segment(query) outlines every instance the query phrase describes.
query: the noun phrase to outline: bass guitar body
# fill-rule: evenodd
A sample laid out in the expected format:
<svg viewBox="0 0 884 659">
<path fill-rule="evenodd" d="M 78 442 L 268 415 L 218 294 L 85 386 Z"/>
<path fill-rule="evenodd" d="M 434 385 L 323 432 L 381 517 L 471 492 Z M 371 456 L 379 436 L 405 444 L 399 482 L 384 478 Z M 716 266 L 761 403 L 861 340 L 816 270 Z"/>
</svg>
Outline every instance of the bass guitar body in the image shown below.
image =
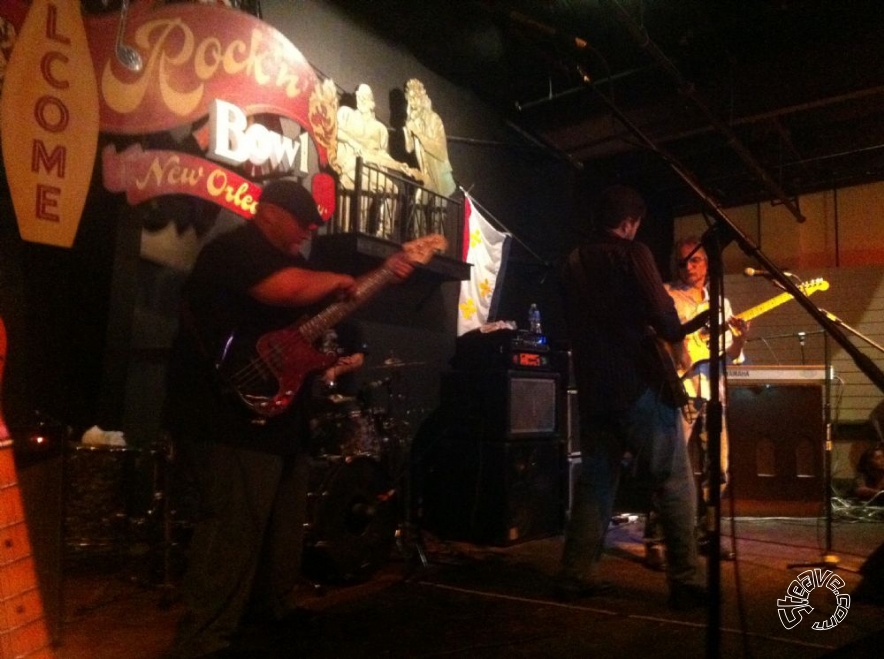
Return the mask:
<svg viewBox="0 0 884 659">
<path fill-rule="evenodd" d="M 255 341 L 243 341 L 237 344 L 236 349 L 226 351 L 215 367 L 227 389 L 235 393 L 246 406 L 260 418 L 269 418 L 283 412 L 289 407 L 307 379 L 311 374 L 325 370 L 335 363 L 337 355 L 323 353 L 317 350 L 302 335 L 297 327 L 286 327 L 263 334 Z"/>
</svg>

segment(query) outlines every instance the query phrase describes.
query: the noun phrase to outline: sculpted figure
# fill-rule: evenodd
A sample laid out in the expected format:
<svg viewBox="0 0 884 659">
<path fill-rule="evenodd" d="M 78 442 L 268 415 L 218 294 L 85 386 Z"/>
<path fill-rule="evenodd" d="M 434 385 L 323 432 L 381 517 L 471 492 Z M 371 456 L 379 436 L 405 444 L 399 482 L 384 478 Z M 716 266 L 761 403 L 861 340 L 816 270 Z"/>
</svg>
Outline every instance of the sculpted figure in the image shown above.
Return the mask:
<svg viewBox="0 0 884 659">
<path fill-rule="evenodd" d="M 337 160 L 340 171 L 341 184 L 346 189 L 351 190 L 355 188 L 356 162 L 359 156 L 365 161 L 379 167 L 407 171 L 406 165 L 395 160 L 387 153 L 389 138 L 387 126 L 376 118 L 374 97 L 371 88 L 365 84 L 360 84 L 355 92 L 356 108 L 341 106 L 338 111 L 337 120 L 337 137 L 338 145 Z M 373 191 L 392 188 L 393 184 L 385 177 L 365 177 L 363 187 Z"/>
<path fill-rule="evenodd" d="M 445 197 L 451 196 L 456 188 L 448 156 L 446 134 L 441 117 L 433 111 L 431 101 L 422 82 L 416 79 L 410 79 L 406 84 L 405 94 L 407 102 L 407 118 L 404 128 L 406 150 L 415 153 L 423 178 L 423 185 L 430 190 Z"/>
</svg>

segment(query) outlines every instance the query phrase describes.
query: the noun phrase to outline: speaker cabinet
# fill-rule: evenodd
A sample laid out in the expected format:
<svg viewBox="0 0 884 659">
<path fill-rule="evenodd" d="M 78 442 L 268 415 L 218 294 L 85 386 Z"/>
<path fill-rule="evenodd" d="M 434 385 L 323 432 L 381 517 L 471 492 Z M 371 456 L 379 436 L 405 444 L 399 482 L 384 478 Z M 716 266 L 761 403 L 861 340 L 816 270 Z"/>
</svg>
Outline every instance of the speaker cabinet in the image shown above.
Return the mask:
<svg viewBox="0 0 884 659">
<path fill-rule="evenodd" d="M 525 440 L 556 436 L 559 431 L 560 419 L 560 388 L 561 374 L 549 371 L 492 370 L 488 371 L 453 371 L 442 374 L 441 387 L 441 400 L 455 415 L 455 421 L 468 428 L 471 434 L 478 439 L 497 441 Z"/>
<path fill-rule="evenodd" d="M 823 501 L 823 459 L 825 436 L 823 413 L 823 387 L 817 384 L 778 384 L 730 385 L 727 398 L 730 469 L 733 478 L 734 496 L 739 499 L 787 501 Z"/>
<path fill-rule="evenodd" d="M 508 546 L 524 541 L 557 535 L 563 530 L 564 502 L 564 459 L 562 442 L 555 440 L 511 441 L 475 441 L 459 438 L 437 444 L 432 451 L 424 452 L 420 461 L 419 490 L 419 514 L 422 525 L 444 539 L 465 541 L 494 546 Z"/>
</svg>

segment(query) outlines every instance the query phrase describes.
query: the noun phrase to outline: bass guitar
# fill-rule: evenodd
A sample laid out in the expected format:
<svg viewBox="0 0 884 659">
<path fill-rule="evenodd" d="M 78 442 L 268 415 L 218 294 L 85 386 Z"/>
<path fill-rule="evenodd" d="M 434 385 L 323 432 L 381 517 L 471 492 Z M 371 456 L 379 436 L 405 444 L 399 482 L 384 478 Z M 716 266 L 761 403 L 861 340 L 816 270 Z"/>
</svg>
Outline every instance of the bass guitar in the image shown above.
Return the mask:
<svg viewBox="0 0 884 659">
<path fill-rule="evenodd" d="M 44 616 L 42 605 L 18 481 L 13 452 L 13 442 L 0 410 L 0 611 L 2 615 L 0 619 L 0 658 L 25 657 L 37 659 L 52 659 L 55 655 Z M 0 388 L 5 364 L 7 339 L 4 324 L 0 318 Z"/>
<path fill-rule="evenodd" d="M 708 328 L 703 328 L 685 338 L 684 345 L 685 354 L 674 356 L 677 372 L 681 378 L 689 377 L 693 368 L 698 364 L 709 361 L 710 357 L 709 343 L 710 335 Z M 793 299 L 793 295 L 788 292 L 784 292 L 734 316 L 747 322 Z M 803 294 L 809 296 L 819 291 L 826 291 L 829 287 L 829 283 L 820 277 L 803 283 L 798 286 Z"/>
<path fill-rule="evenodd" d="M 281 414 L 288 408 L 298 393 L 308 375 L 327 369 L 335 363 L 337 356 L 334 352 L 324 353 L 314 347 L 325 332 L 375 296 L 380 291 L 396 279 L 395 275 L 383 266 L 357 279 L 354 293 L 348 299 L 331 304 L 313 317 L 299 321 L 293 325 L 265 333 L 244 350 L 238 348 L 236 333 L 228 335 L 222 355 L 214 364 L 224 387 L 232 391 L 250 411 L 257 415 L 256 422 Z M 447 242 L 443 235 L 432 234 L 404 244 L 402 247 L 413 264 L 427 264 L 437 252 L 447 249 Z"/>
</svg>

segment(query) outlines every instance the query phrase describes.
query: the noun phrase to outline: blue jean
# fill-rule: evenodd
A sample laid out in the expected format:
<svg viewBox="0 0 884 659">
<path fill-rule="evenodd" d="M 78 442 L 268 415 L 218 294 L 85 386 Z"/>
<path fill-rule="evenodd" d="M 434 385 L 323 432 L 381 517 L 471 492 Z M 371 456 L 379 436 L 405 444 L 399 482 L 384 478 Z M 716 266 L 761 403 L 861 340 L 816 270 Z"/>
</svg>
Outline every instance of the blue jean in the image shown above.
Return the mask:
<svg viewBox="0 0 884 659">
<path fill-rule="evenodd" d="M 633 465 L 637 477 L 652 490 L 657 503 L 667 551 L 667 578 L 670 584 L 687 584 L 702 585 L 705 580 L 698 556 L 694 530 L 696 515 L 696 490 L 685 444 L 679 432 L 679 411 L 662 403 L 650 388 L 627 410 L 602 416 L 582 416 L 580 441 L 582 458 L 581 471 L 575 490 L 574 504 L 566 530 L 562 562 L 563 576 L 590 582 L 595 578 L 616 496 L 623 457 L 627 451 L 634 456 Z"/>
</svg>

